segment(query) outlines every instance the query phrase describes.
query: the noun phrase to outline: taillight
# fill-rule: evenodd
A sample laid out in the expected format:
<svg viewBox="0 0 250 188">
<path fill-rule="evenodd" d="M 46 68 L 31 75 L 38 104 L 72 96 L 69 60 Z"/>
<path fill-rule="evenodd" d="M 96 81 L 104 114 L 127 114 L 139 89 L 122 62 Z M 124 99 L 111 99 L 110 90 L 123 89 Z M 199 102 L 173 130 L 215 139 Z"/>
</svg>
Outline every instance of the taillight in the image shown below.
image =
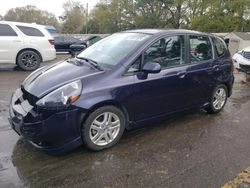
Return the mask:
<svg viewBox="0 0 250 188">
<path fill-rule="evenodd" d="M 48 40 L 51 45 L 55 45 L 55 40 L 54 39 L 50 39 Z"/>
</svg>

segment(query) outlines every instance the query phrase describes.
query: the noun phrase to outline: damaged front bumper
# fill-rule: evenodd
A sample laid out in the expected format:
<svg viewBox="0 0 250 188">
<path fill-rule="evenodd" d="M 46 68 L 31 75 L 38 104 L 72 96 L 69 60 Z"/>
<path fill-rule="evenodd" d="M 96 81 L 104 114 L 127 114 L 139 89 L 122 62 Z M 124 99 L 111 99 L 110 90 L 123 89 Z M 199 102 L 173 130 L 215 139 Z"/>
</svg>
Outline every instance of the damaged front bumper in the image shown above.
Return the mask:
<svg viewBox="0 0 250 188">
<path fill-rule="evenodd" d="M 81 124 L 85 114 L 78 109 L 73 107 L 63 111 L 50 110 L 46 110 L 40 111 L 33 106 L 26 98 L 22 89 L 18 89 L 12 96 L 11 101 L 9 112 L 10 116 L 9 121 L 13 129 L 20 135 L 27 139 L 36 147 L 50 153 L 63 153 L 73 149 L 77 147 L 82 144 L 81 133 Z"/>
</svg>

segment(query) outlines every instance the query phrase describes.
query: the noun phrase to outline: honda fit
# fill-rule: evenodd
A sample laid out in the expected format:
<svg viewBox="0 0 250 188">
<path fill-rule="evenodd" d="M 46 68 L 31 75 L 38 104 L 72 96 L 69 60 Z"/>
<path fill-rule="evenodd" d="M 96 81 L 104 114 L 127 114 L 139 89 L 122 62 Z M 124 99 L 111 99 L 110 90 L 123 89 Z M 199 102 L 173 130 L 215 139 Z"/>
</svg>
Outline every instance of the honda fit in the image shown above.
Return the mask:
<svg viewBox="0 0 250 188">
<path fill-rule="evenodd" d="M 151 30 L 135 30 L 116 33 L 99 41 L 82 52 L 78 56 L 50 66 L 40 68 L 28 76 L 21 85 L 14 93 L 11 99 L 9 120 L 14 130 L 28 140 L 35 146 L 47 152 L 63 152 L 68 151 L 83 144 L 90 149 L 96 151 L 109 148 L 117 143 L 122 136 L 124 131 L 131 129 L 160 118 L 182 112 L 200 109 L 204 109 L 209 113 L 219 113 L 225 105 L 228 98 L 231 94 L 234 80 L 232 60 L 225 43 L 221 38 L 211 35 L 194 31 L 182 30 Z"/>
</svg>

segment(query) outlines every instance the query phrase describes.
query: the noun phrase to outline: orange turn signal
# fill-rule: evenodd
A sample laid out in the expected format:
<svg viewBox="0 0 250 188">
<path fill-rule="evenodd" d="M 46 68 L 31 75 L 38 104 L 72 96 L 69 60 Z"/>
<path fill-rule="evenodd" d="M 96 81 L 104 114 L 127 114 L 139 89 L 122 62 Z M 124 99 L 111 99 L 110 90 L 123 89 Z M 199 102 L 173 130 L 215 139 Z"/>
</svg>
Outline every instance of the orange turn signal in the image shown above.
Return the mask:
<svg viewBox="0 0 250 188">
<path fill-rule="evenodd" d="M 77 101 L 77 99 L 81 96 L 79 95 L 77 96 L 71 96 L 70 98 L 70 102 L 73 103 Z"/>
</svg>

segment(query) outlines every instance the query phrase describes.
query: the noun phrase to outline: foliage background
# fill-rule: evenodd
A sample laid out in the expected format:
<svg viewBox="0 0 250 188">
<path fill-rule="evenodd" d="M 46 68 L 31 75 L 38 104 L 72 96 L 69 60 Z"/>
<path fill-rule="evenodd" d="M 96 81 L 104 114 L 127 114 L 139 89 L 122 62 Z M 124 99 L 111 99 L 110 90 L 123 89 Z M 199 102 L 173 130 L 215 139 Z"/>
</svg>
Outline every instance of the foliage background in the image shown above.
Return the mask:
<svg viewBox="0 0 250 188">
<path fill-rule="evenodd" d="M 72 0 L 65 3 L 63 7 L 64 11 L 63 15 L 58 18 L 53 14 L 39 9 L 33 6 L 19 7 L 11 9 L 3 16 L 0 15 L 0 19 L 12 21 L 35 22 L 39 24 L 54 25 L 61 33 L 111 33 L 123 30 L 146 28 L 180 28 L 197 30 L 207 32 L 220 32 L 243 31 L 250 31 L 250 0 L 102 0 L 87 14 L 86 5 L 81 1 L 74 1 Z"/>
</svg>

